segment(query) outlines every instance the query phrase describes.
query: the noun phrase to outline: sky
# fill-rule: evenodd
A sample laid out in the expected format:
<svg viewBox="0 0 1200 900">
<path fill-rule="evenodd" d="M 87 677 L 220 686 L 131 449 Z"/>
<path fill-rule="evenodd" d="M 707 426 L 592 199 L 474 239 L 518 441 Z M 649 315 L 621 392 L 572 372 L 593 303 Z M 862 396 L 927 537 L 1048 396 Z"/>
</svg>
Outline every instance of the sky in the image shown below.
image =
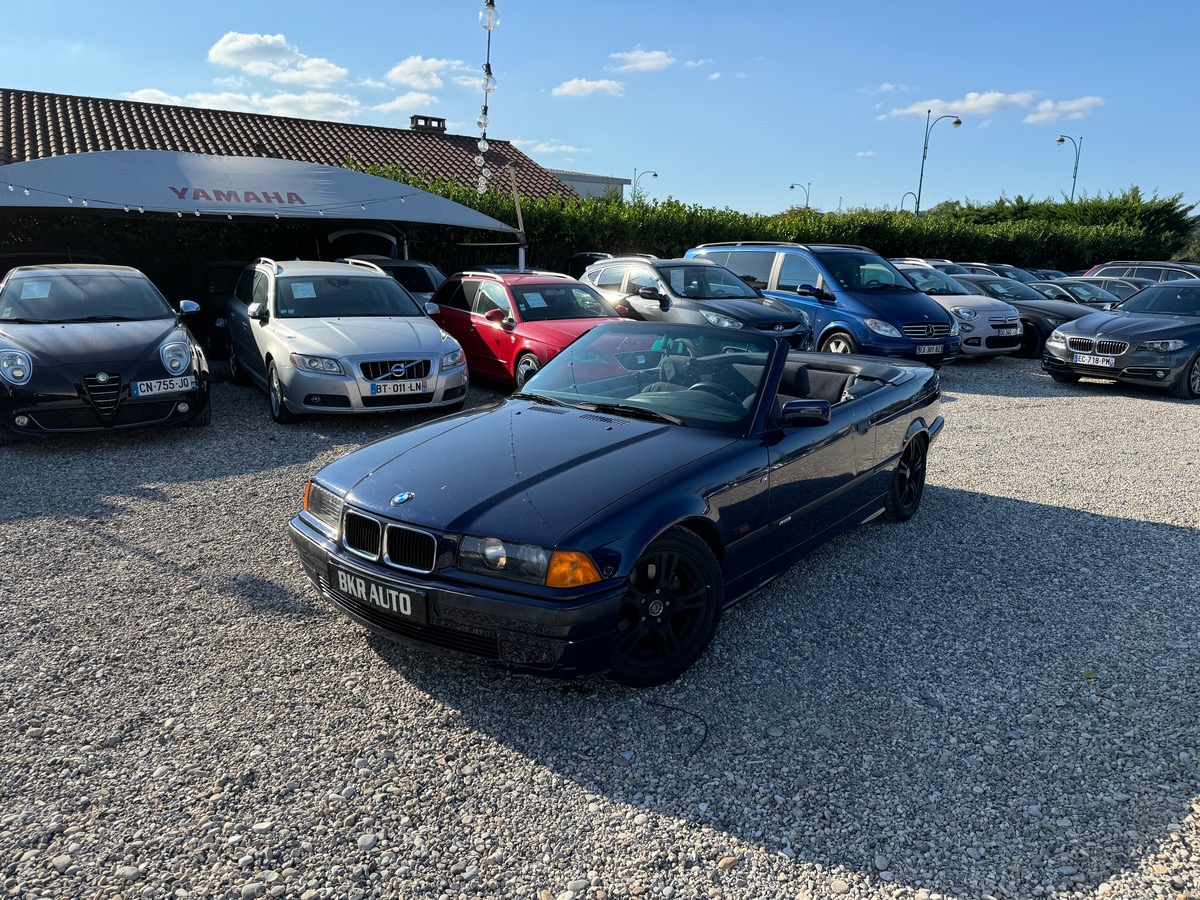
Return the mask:
<svg viewBox="0 0 1200 900">
<path fill-rule="evenodd" d="M 494 0 L 500 23 L 490 34 L 490 59 L 497 90 L 489 96 L 489 138 L 510 141 L 543 167 L 637 180 L 647 197 L 752 213 L 775 213 L 806 200 L 816 209 L 912 208 L 919 189 L 923 210 L 946 200 L 989 202 L 998 198 L 1067 199 L 1078 147 L 1077 196 L 1108 196 L 1137 185 L 1145 194 L 1200 202 L 1192 50 L 1171 38 L 1173 25 L 1183 37 L 1200 25 L 1196 0 L 1165 0 L 1148 7 L 1055 0 L 994 2 L 865 0 L 821 4 L 652 0 Z M 0 87 L 206 107 L 404 128 L 413 114 L 443 117 L 452 133 L 477 135 L 489 34 L 479 23 L 484 0 L 360 0 L 352 4 L 287 0 L 105 0 L 6 0 L 0 7 Z"/>
</svg>

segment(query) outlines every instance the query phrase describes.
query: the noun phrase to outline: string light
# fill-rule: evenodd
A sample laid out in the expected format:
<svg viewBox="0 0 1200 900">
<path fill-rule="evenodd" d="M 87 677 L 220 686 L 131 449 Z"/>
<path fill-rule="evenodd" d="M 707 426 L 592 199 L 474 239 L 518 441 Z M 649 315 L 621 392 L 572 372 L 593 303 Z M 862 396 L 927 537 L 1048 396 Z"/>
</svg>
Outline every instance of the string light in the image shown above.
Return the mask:
<svg viewBox="0 0 1200 900">
<path fill-rule="evenodd" d="M 501 23 L 495 5 L 495 0 L 485 0 L 485 5 L 479 16 L 480 25 L 487 31 L 487 42 L 485 62 L 483 66 L 484 77 L 482 81 L 482 88 L 484 93 L 481 113 L 476 123 L 482 133 L 477 146 L 479 153 L 474 159 L 474 163 L 480 170 L 477 186 L 478 193 L 483 194 L 488 190 L 491 171 L 486 167 L 484 156 L 490 146 L 487 140 L 487 129 L 489 122 L 489 95 L 497 89 L 497 84 L 492 71 L 490 60 L 491 34 Z"/>
<path fill-rule="evenodd" d="M 88 201 L 86 198 L 81 201 L 83 207 L 87 207 L 88 205 Z"/>
</svg>

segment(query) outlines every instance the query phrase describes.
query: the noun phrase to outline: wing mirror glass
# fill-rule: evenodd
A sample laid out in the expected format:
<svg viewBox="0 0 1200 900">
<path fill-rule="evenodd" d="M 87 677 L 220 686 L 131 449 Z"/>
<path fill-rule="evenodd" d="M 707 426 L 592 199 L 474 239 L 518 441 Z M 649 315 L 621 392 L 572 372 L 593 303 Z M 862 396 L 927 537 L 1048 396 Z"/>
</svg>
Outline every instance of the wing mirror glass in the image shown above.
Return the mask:
<svg viewBox="0 0 1200 900">
<path fill-rule="evenodd" d="M 196 301 L 188 300 L 180 300 L 179 309 L 180 314 L 185 315 L 195 314 L 200 311 L 200 306 Z"/>
</svg>

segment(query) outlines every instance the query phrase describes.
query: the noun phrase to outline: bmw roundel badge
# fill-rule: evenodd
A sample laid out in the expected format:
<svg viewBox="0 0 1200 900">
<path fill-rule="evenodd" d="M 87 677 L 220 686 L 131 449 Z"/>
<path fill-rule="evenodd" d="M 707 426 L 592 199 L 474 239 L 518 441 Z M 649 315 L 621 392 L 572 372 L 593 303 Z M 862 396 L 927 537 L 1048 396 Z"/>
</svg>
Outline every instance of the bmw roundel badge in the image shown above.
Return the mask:
<svg viewBox="0 0 1200 900">
<path fill-rule="evenodd" d="M 406 491 L 397 494 L 391 498 L 390 503 L 391 506 L 400 506 L 414 499 L 415 493 Z"/>
</svg>

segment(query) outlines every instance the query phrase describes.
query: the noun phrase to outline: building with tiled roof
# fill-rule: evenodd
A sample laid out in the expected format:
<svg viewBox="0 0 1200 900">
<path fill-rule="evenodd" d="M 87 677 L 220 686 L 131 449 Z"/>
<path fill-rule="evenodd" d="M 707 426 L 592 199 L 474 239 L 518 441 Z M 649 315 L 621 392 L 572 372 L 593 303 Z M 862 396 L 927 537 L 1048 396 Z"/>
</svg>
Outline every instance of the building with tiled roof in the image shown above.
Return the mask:
<svg viewBox="0 0 1200 900">
<path fill-rule="evenodd" d="M 479 136 L 446 133 L 445 119 L 413 115 L 408 130 L 220 110 L 7 89 L 0 89 L 0 165 L 82 152 L 120 150 L 168 150 L 219 156 L 252 156 L 288 159 L 333 166 L 344 166 L 349 159 L 361 167 L 396 165 L 409 173 L 474 185 L 480 172 L 474 163 Z M 489 138 L 487 164 L 494 171 L 493 185 L 504 190 L 510 182 L 500 174 L 510 165 L 515 173 L 517 192 L 524 197 L 575 196 L 576 191 L 509 143 Z"/>
</svg>

